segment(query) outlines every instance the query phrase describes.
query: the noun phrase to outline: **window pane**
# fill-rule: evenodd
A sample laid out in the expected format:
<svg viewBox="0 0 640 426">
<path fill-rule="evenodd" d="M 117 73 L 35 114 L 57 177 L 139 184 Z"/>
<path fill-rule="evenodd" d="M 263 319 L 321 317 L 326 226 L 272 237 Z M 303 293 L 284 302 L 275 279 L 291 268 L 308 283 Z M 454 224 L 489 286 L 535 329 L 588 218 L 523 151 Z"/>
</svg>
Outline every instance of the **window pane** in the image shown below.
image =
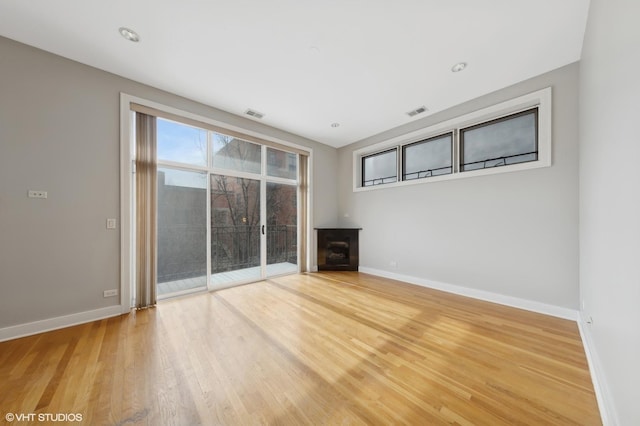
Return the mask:
<svg viewBox="0 0 640 426">
<path fill-rule="evenodd" d="M 260 266 L 260 216 L 261 212 L 260 203 L 260 180 L 241 178 L 211 174 L 211 278 L 213 287 L 224 286 L 233 281 L 259 279 L 261 275 Z M 243 270 L 243 274 L 225 274 L 225 272 Z"/>
<path fill-rule="evenodd" d="M 267 225 L 266 229 L 267 247 L 267 275 L 270 276 L 293 272 L 297 272 L 297 186 L 277 183 L 267 182 L 266 192 L 267 202 Z"/>
<path fill-rule="evenodd" d="M 517 114 L 466 129 L 461 130 L 461 148 L 462 152 L 461 171 L 466 171 L 507 165 L 537 160 L 537 107 L 536 109 Z"/>
<path fill-rule="evenodd" d="M 393 149 L 385 152 L 363 157 L 362 162 L 362 186 L 370 186 L 395 182 L 397 181 L 397 149 Z"/>
<path fill-rule="evenodd" d="M 190 172 L 165 168 L 158 168 L 157 225 L 157 287 L 159 295 L 163 295 L 206 286 L 206 226 L 207 222 L 206 197 L 206 173 Z"/>
<path fill-rule="evenodd" d="M 206 130 L 201 129 L 164 119 L 158 117 L 157 122 L 157 155 L 159 160 L 170 161 L 202 166 L 207 166 L 207 134 Z"/>
<path fill-rule="evenodd" d="M 297 155 L 295 154 L 286 152 L 271 148 L 267 148 L 267 174 L 271 176 L 292 179 L 297 179 Z"/>
<path fill-rule="evenodd" d="M 250 142 L 219 134 L 213 132 L 213 166 L 224 169 L 261 174 L 261 146 Z"/>
<path fill-rule="evenodd" d="M 452 135 L 448 134 L 408 145 L 403 147 L 403 163 L 404 161 L 403 176 L 403 180 L 411 180 L 452 173 Z"/>
</svg>

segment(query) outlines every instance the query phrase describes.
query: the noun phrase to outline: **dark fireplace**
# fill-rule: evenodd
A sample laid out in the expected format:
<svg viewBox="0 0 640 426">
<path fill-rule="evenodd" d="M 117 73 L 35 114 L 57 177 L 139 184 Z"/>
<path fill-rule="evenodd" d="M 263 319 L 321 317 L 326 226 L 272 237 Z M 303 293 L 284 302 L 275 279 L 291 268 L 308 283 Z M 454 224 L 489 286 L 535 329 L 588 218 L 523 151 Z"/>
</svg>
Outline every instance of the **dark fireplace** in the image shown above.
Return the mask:
<svg viewBox="0 0 640 426">
<path fill-rule="evenodd" d="M 318 270 L 335 270 L 358 271 L 358 236 L 360 228 L 316 228 L 318 233 L 317 236 L 317 256 Z"/>
</svg>

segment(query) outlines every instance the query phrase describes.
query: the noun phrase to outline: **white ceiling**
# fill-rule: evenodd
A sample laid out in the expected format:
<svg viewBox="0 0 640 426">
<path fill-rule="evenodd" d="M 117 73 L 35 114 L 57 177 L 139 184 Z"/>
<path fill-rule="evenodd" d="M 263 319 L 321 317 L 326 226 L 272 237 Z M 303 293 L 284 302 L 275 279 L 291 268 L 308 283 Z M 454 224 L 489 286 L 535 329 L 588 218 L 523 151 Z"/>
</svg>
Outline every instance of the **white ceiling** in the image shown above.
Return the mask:
<svg viewBox="0 0 640 426">
<path fill-rule="evenodd" d="M 75 0 L 1 0 L 0 5 L 0 35 L 242 116 L 248 107 L 266 114 L 261 122 L 335 147 L 343 146 L 523 80 L 579 60 L 590 0 L 228 0 L 121 0 L 99 1 Z M 141 41 L 135 44 L 122 38 L 117 30 L 124 25 L 140 33 Z M 423 105 L 430 111 L 410 119 L 405 113 Z M 461 60 L 469 64 L 467 69 L 454 75 L 450 67 Z"/>
</svg>

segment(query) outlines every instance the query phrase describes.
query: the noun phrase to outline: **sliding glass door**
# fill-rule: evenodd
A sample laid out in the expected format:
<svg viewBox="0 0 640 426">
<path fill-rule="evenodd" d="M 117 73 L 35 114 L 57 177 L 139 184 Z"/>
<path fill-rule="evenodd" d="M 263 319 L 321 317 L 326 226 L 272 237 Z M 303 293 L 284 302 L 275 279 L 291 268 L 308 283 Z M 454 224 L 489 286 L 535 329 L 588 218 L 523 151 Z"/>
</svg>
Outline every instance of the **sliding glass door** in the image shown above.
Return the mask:
<svg viewBox="0 0 640 426">
<path fill-rule="evenodd" d="M 271 182 L 267 182 L 266 187 L 267 209 L 266 242 L 267 258 L 266 275 L 271 276 L 297 272 L 298 268 L 297 196 L 297 187 L 293 185 Z"/>
<path fill-rule="evenodd" d="M 157 222 L 157 290 L 160 298 L 205 289 L 218 289 L 278 275 L 297 272 L 299 268 L 299 201 L 298 154 L 166 119 L 157 118 L 158 173 Z"/>
<path fill-rule="evenodd" d="M 299 163 L 297 155 L 270 147 L 266 147 L 266 172 L 267 176 L 265 204 L 266 230 L 266 276 L 272 276 L 294 272 L 298 271 L 298 222 L 299 209 L 298 200 L 298 177 Z"/>
<path fill-rule="evenodd" d="M 211 281 L 210 288 L 227 287 L 230 283 L 254 281 L 262 279 L 261 262 L 261 213 L 260 180 L 211 174 Z"/>
</svg>

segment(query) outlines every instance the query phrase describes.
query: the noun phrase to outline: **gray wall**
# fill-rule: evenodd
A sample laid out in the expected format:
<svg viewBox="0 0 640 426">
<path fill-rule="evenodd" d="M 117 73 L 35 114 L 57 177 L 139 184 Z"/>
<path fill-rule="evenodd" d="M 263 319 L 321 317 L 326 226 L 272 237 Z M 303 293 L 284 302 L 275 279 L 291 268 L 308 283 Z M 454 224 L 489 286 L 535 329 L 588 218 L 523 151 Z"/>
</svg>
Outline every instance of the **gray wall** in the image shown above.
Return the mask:
<svg viewBox="0 0 640 426">
<path fill-rule="evenodd" d="M 578 160 L 577 156 L 578 138 L 578 64 L 575 63 L 401 127 L 339 149 L 339 217 L 343 225 L 356 225 L 364 228 L 361 234 L 360 265 L 367 267 L 417 278 L 466 287 L 573 309 L 578 308 Z M 544 88 L 553 86 L 552 167 L 539 169 L 354 193 L 352 189 L 352 152 L 357 149 Z M 391 267 L 390 261 L 397 261 L 397 268 Z"/>
<path fill-rule="evenodd" d="M 640 139 L 638 134 L 640 83 L 637 72 L 640 68 L 640 28 L 636 20 L 640 15 L 640 3 L 636 0 L 592 0 L 582 55 L 580 77 L 580 293 L 583 306 L 583 317 L 593 317 L 593 324 L 586 327 L 601 368 L 600 377 L 606 384 L 606 399 L 615 407 L 620 425 L 640 425 L 640 407 L 638 403 L 640 376 L 640 252 L 640 169 L 637 162 L 640 157 Z"/>
<path fill-rule="evenodd" d="M 119 218 L 119 93 L 124 92 L 312 148 L 314 152 L 313 206 L 314 226 L 333 225 L 337 222 L 335 165 L 337 160 L 337 150 L 294 135 L 74 62 L 0 37 L 0 328 L 86 311 L 117 304 L 117 298 L 103 298 L 102 291 L 119 287 L 120 250 L 119 231 L 105 230 L 105 218 Z M 28 189 L 47 190 L 48 200 L 27 199 Z"/>
</svg>

